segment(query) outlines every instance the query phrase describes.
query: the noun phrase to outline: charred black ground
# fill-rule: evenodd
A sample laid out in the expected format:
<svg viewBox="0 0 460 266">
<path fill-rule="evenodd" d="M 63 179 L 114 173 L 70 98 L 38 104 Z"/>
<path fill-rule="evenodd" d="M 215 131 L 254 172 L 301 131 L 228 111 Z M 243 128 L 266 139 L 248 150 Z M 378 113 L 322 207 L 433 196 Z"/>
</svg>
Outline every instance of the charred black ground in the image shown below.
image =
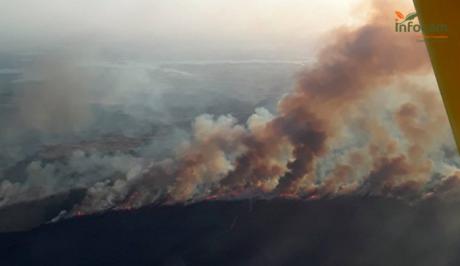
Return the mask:
<svg viewBox="0 0 460 266">
<path fill-rule="evenodd" d="M 0 234 L 0 265 L 201 265 L 355 265 L 438 265 L 460 265 L 460 204 L 435 201 L 423 202 L 413 206 L 397 200 L 370 197 L 362 198 L 353 197 L 316 201 L 280 200 L 208 201 L 189 205 L 161 206 L 149 206 L 138 210 L 108 213 L 65 220 L 58 223 L 44 225 L 29 232 Z"/>
</svg>

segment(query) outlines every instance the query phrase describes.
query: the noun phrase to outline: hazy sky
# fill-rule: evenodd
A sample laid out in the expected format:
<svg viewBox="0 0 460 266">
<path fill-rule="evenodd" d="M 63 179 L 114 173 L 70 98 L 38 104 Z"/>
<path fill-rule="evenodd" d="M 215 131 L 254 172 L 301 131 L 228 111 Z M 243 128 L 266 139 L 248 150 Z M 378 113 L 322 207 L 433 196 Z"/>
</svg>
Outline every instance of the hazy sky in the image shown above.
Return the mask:
<svg viewBox="0 0 460 266">
<path fill-rule="evenodd" d="M 137 56 L 150 55 L 155 58 L 172 59 L 205 59 L 234 58 L 300 59 L 309 56 L 314 48 L 315 40 L 326 30 L 345 24 L 356 23 L 357 16 L 350 15 L 361 1 L 357 0 L 188 0 L 67 0 L 0 0 L 0 47 L 4 50 L 54 49 L 60 48 L 97 51 Z"/>
</svg>

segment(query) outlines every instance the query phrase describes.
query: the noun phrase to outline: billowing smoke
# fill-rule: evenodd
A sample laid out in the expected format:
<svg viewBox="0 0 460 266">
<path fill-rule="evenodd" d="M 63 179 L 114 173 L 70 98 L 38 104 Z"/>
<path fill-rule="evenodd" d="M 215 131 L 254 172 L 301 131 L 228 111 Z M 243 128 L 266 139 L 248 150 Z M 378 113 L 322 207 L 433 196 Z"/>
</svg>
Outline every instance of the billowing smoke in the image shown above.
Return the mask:
<svg viewBox="0 0 460 266">
<path fill-rule="evenodd" d="M 201 199 L 264 196 L 287 196 L 307 198 L 315 198 L 352 194 L 389 196 L 413 200 L 453 194 L 449 185 L 458 183 L 456 162 L 447 162 L 445 151 L 455 146 L 449 141 L 448 124 L 438 93 L 432 88 L 427 88 L 417 83 L 414 77 L 423 79 L 430 67 L 424 45 L 416 42 L 416 37 L 411 34 L 398 34 L 388 25 L 392 11 L 385 8 L 386 3 L 375 1 L 374 16 L 364 25 L 356 29 L 339 29 L 330 36 L 332 40 L 319 53 L 317 62 L 300 74 L 295 89 L 279 101 L 278 114 L 273 115 L 261 107 L 249 118 L 245 127 L 230 116 L 215 117 L 208 115 L 199 116 L 193 124 L 193 139 L 179 148 L 174 158 L 152 164 L 143 174 L 125 183 L 127 190 L 120 201 L 143 205 L 145 199 L 178 202 Z M 107 184 L 101 191 L 117 191 L 117 184 Z M 80 208 L 90 210 L 95 203 L 91 200 L 84 203 Z M 147 197 L 151 192 L 155 191 L 154 197 Z"/>
<path fill-rule="evenodd" d="M 375 1 L 371 18 L 362 26 L 353 29 L 345 28 L 334 31 L 318 55 L 315 63 L 300 73 L 294 90 L 279 101 L 277 113 L 273 114 L 259 107 L 243 126 L 231 115 L 216 117 L 206 114 L 197 117 L 193 123 L 191 138 L 177 147 L 173 156 L 162 160 L 134 159 L 114 178 L 100 180 L 90 187 L 83 202 L 75 208 L 74 213 L 98 211 L 111 208 L 131 208 L 154 202 L 165 203 L 183 202 L 219 198 L 264 197 L 296 197 L 310 199 L 348 195 L 375 195 L 414 200 L 436 197 L 455 199 L 459 192 L 459 164 L 440 97 L 433 82 L 427 87 L 425 82 L 430 66 L 424 44 L 416 42 L 416 36 L 409 33 L 395 33 L 390 24 L 393 11 L 388 9 L 387 1 Z M 13 185 L 7 182 L 1 188 L 6 191 Z M 41 166 L 40 171 L 50 170 Z"/>
</svg>

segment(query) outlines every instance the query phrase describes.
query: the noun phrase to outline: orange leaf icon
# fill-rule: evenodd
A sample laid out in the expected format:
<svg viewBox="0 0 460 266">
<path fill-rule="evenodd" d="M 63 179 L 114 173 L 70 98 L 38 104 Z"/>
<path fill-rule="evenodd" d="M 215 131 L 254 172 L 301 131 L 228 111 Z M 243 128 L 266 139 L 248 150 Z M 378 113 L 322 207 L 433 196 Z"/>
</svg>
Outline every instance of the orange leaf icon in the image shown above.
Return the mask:
<svg viewBox="0 0 460 266">
<path fill-rule="evenodd" d="M 403 15 L 404 14 L 399 11 L 395 11 L 396 16 L 401 19 L 404 19 L 405 16 Z"/>
</svg>

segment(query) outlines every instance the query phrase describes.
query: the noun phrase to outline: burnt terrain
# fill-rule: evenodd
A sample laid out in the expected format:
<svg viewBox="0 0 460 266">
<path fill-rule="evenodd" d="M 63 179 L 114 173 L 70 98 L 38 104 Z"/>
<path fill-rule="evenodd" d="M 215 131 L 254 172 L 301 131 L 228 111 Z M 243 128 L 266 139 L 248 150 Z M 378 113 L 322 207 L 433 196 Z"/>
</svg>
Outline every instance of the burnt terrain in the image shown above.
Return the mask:
<svg viewBox="0 0 460 266">
<path fill-rule="evenodd" d="M 428 201 L 412 206 L 397 200 L 366 197 L 362 198 L 343 198 L 317 201 L 279 200 L 210 201 L 186 205 L 164 206 L 149 206 L 137 210 L 113 212 L 74 218 L 43 225 L 30 231 L 0 234 L 0 265 L 201 265 L 406 265 L 460 265 L 460 205 L 456 203 L 442 203 L 438 201 Z"/>
</svg>

